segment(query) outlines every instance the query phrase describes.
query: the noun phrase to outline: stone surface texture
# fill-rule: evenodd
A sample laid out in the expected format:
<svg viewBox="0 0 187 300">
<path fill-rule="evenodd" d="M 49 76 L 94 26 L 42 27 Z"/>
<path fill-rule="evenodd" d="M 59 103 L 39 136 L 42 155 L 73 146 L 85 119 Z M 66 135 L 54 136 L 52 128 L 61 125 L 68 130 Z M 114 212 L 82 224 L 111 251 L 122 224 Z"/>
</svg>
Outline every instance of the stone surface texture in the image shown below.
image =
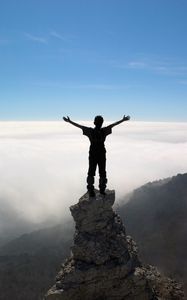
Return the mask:
<svg viewBox="0 0 187 300">
<path fill-rule="evenodd" d="M 74 243 L 70 257 L 66 260 L 56 278 L 56 283 L 48 292 L 45 297 L 46 300 L 138 300 L 178 300 L 183 299 L 183 294 L 182 287 L 175 281 L 161 275 L 155 267 L 149 266 L 143 266 L 138 257 L 136 244 L 131 237 L 126 236 L 125 228 L 119 216 L 112 209 L 115 199 L 115 192 L 107 190 L 106 195 L 100 195 L 97 191 L 96 197 L 90 198 L 87 193 L 82 197 L 77 204 L 70 207 L 70 210 L 75 222 L 75 228 Z"/>
</svg>

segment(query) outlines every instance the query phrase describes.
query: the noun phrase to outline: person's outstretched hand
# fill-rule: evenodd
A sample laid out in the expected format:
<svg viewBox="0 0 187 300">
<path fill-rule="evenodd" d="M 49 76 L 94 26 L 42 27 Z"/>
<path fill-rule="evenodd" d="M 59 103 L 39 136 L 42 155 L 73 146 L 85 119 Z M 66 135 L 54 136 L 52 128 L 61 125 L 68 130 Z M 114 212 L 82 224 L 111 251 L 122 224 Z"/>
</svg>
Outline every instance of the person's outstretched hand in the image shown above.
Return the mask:
<svg viewBox="0 0 187 300">
<path fill-rule="evenodd" d="M 63 119 L 65 122 L 69 122 L 70 120 L 69 116 L 65 117 L 63 117 Z"/>
<path fill-rule="evenodd" d="M 124 114 L 123 119 L 125 121 L 126 121 L 130 120 L 130 116 L 125 116 Z"/>
</svg>

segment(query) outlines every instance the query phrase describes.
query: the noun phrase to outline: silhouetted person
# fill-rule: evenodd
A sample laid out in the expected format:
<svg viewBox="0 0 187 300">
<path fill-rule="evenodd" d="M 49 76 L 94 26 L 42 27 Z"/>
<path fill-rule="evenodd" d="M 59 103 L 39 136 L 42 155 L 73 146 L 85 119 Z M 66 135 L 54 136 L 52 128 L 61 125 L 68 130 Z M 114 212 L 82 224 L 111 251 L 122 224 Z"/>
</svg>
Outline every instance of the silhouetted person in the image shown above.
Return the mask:
<svg viewBox="0 0 187 300">
<path fill-rule="evenodd" d="M 112 132 L 112 128 L 117 125 L 121 123 L 130 119 L 130 118 L 131 117 L 123 115 L 125 116 L 120 120 L 107 126 L 102 128 L 102 125 L 104 120 L 102 116 L 96 116 L 94 120 L 94 124 L 95 126 L 94 128 L 83 126 L 79 124 L 74 122 L 67 116 L 68 117 L 63 117 L 64 121 L 68 122 L 73 125 L 81 129 L 82 129 L 84 135 L 85 135 L 89 138 L 90 142 L 89 159 L 89 166 L 87 180 L 87 188 L 90 196 L 93 197 L 95 196 L 94 187 L 94 178 L 96 170 L 97 165 L 98 165 L 99 171 L 99 185 L 100 193 L 104 195 L 105 195 L 105 191 L 107 182 L 106 171 L 106 151 L 104 143 L 107 135 L 111 134 Z"/>
</svg>

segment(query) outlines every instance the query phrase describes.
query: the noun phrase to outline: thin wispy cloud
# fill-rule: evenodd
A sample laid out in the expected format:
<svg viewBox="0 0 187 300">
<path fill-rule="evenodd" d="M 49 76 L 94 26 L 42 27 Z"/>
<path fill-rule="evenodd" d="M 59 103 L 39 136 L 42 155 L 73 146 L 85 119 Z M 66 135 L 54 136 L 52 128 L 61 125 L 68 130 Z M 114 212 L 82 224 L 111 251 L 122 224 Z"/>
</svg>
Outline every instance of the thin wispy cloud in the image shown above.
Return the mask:
<svg viewBox="0 0 187 300">
<path fill-rule="evenodd" d="M 58 40 L 66 42 L 71 40 L 70 36 L 65 35 L 60 33 L 55 30 L 51 30 L 51 31 L 47 33 L 45 37 L 44 36 L 34 35 L 30 33 L 26 33 L 24 34 L 27 39 L 33 42 L 44 44 L 48 44 L 50 39 L 50 38 L 54 38 Z"/>
<path fill-rule="evenodd" d="M 125 69 L 141 71 L 164 75 L 169 76 L 174 76 L 187 75 L 187 64 L 177 61 L 170 59 L 148 58 L 150 57 L 141 57 L 141 58 L 129 60 L 129 61 L 109 60 L 108 63 L 113 67 L 121 69 Z"/>
<path fill-rule="evenodd" d="M 150 66 L 150 69 L 158 73 L 159 73 L 170 76 L 176 76 L 187 75 L 187 65 L 186 67 L 181 65 L 180 63 L 176 64 L 171 64 L 173 63 L 168 64 L 160 63 L 160 65 L 156 65 Z"/>
<path fill-rule="evenodd" d="M 34 42 L 38 43 L 47 44 L 48 42 L 47 38 L 40 36 L 36 36 L 29 33 L 25 33 L 26 38 L 31 41 Z"/>
<path fill-rule="evenodd" d="M 150 71 L 164 73 L 171 73 L 172 70 L 173 72 L 173 66 L 170 64 L 162 61 L 147 59 L 146 58 L 141 60 L 136 60 L 128 62 L 126 66 L 126 68 L 133 69 L 143 69 L 146 71 Z"/>
<path fill-rule="evenodd" d="M 51 30 L 50 32 L 50 36 L 51 36 L 58 39 L 63 41 L 67 41 L 67 38 L 58 32 L 54 30 Z"/>
<path fill-rule="evenodd" d="M 126 89 L 132 87 L 129 85 L 121 85 L 96 83 L 97 84 L 90 83 L 87 84 L 65 83 L 57 81 L 42 81 L 38 82 L 33 82 L 32 85 L 40 86 L 45 87 L 56 87 L 64 89 L 81 89 L 86 90 L 84 89 L 101 90 L 115 90 Z"/>
<path fill-rule="evenodd" d="M 147 68 L 147 64 L 145 62 L 139 61 L 132 61 L 128 63 L 128 67 L 130 68 L 141 69 Z"/>
<path fill-rule="evenodd" d="M 53 29 L 51 29 L 49 33 L 49 35 L 52 39 L 53 38 L 60 40 L 64 42 L 72 42 L 75 38 L 76 40 L 76 36 L 72 34 L 66 33 L 63 32 L 63 33 Z"/>
</svg>

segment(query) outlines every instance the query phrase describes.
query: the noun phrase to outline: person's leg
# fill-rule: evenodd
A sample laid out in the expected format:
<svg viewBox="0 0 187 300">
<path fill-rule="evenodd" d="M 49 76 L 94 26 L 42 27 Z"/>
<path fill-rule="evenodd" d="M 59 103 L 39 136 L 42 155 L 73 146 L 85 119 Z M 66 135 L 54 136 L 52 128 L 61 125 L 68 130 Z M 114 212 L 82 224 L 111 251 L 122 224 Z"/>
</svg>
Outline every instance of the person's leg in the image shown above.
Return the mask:
<svg viewBox="0 0 187 300">
<path fill-rule="evenodd" d="M 87 188 L 90 196 L 95 196 L 94 187 L 94 178 L 96 170 L 97 162 L 96 158 L 91 152 L 89 155 L 89 166 L 87 180 Z"/>
<path fill-rule="evenodd" d="M 99 182 L 99 186 L 100 192 L 101 194 L 105 194 L 106 184 L 107 184 L 106 171 L 106 156 L 105 152 L 104 152 L 100 154 L 98 162 L 99 170 L 99 177 L 100 175 Z"/>
</svg>

